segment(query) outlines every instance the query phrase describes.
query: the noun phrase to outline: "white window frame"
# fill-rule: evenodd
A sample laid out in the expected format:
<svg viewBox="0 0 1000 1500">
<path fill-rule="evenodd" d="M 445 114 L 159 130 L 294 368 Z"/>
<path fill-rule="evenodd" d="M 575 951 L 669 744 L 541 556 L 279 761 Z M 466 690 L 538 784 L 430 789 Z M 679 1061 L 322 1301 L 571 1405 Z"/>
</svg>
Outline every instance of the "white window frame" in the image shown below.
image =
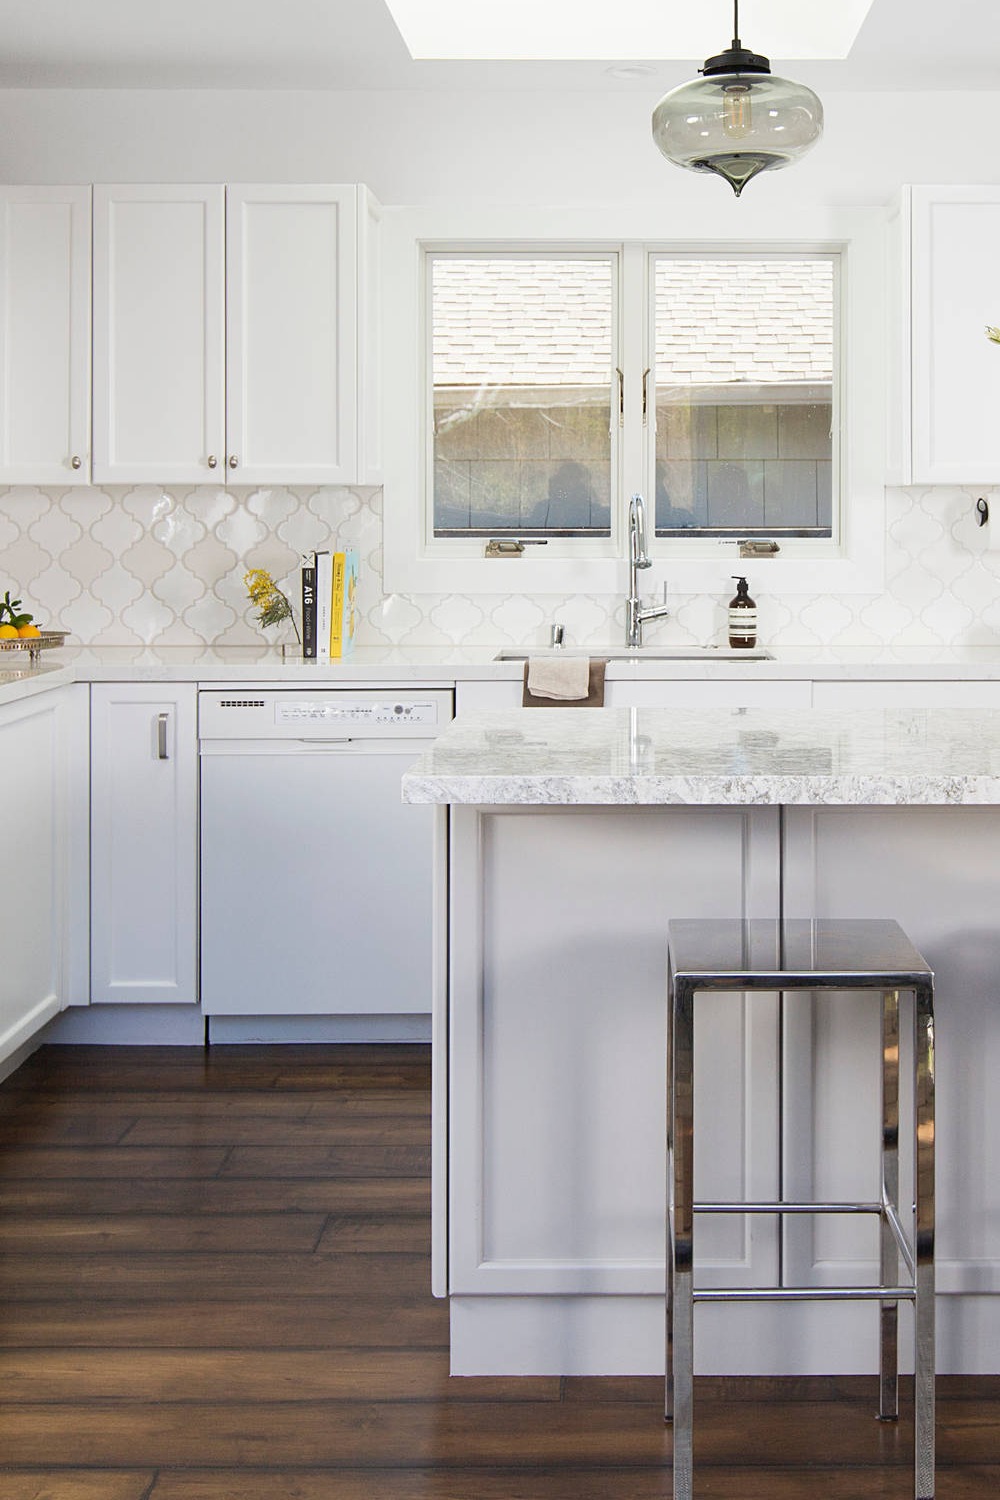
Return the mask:
<svg viewBox="0 0 1000 1500">
<path fill-rule="evenodd" d="M 385 591 L 409 594 L 620 594 L 628 583 L 623 517 L 632 490 L 649 495 L 650 458 L 636 422 L 621 445 L 621 491 L 606 555 L 594 555 L 595 539 L 552 540 L 514 560 L 484 558 L 483 539 L 458 542 L 461 555 L 428 546 L 425 507 L 427 370 L 428 366 L 424 250 L 618 251 L 621 257 L 620 340 L 622 345 L 626 410 L 639 409 L 644 358 L 650 335 L 645 293 L 649 256 L 656 253 L 753 254 L 840 253 L 841 358 L 839 364 L 842 457 L 839 536 L 782 543 L 778 557 L 754 563 L 757 587 L 773 593 L 879 594 L 883 591 L 885 550 L 886 210 L 750 209 L 740 201 L 740 238 L 732 238 L 732 220 L 715 206 L 682 239 L 660 222 L 668 210 L 618 205 L 600 211 L 471 206 L 386 210 L 384 392 L 386 444 L 383 556 Z M 643 595 L 720 593 L 739 562 L 737 540 L 651 538 L 654 566 L 643 575 Z M 622 231 L 619 241 L 606 239 L 609 222 Z"/>
</svg>

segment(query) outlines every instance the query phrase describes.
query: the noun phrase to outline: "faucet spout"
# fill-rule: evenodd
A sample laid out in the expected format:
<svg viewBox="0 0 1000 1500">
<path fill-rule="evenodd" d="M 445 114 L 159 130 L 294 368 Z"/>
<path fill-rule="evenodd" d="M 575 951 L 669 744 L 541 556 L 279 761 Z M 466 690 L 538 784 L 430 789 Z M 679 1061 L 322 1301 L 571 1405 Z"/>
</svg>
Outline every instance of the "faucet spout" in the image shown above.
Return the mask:
<svg viewBox="0 0 1000 1500">
<path fill-rule="evenodd" d="M 645 505 L 641 495 L 636 493 L 631 496 L 629 511 L 629 587 L 626 602 L 626 647 L 637 648 L 642 645 L 642 624 L 648 620 L 667 617 L 670 611 L 665 605 L 642 609 L 638 591 L 637 571 L 653 566 L 647 551 L 645 525 Z"/>
</svg>

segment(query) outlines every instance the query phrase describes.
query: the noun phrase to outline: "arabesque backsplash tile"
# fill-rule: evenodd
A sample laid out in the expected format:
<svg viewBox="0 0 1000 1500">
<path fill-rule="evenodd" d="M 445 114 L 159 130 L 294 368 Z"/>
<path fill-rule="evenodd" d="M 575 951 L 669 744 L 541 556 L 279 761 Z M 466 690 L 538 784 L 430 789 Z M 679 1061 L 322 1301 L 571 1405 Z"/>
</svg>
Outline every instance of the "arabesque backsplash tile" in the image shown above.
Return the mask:
<svg viewBox="0 0 1000 1500">
<path fill-rule="evenodd" d="M 624 627 L 623 602 L 617 596 L 433 595 L 405 596 L 383 592 L 381 490 L 331 487 L 305 491 L 275 487 L 246 491 L 200 488 L 174 492 L 145 486 L 113 489 L 77 488 L 62 493 L 25 487 L 0 490 L 0 591 L 9 587 L 44 626 L 65 629 L 81 644 L 255 644 L 261 637 L 242 582 L 247 568 L 266 567 L 279 581 L 294 573 L 301 554 L 318 548 L 353 546 L 360 555 L 361 644 L 450 645 L 538 644 L 554 617 L 564 624 L 568 641 L 585 644 L 618 639 Z M 976 526 L 974 493 L 965 489 L 887 490 L 887 589 L 881 596 L 811 596 L 767 593 L 759 564 L 754 573 L 762 645 L 1000 645 L 1000 546 L 991 551 L 988 527 Z M 649 638 L 678 643 L 721 641 L 725 598 L 671 593 L 672 616 Z"/>
</svg>

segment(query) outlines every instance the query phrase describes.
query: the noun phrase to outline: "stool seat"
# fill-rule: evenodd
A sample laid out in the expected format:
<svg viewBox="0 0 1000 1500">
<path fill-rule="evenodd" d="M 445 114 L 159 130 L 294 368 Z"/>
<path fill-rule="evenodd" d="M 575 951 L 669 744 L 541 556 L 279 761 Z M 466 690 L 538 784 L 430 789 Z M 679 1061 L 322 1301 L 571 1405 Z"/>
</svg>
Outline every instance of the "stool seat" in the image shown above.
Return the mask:
<svg viewBox="0 0 1000 1500">
<path fill-rule="evenodd" d="M 897 1305 L 901 1299 L 914 1302 L 914 1493 L 917 1500 L 934 1500 L 934 1039 L 932 970 L 895 921 L 878 919 L 744 920 L 691 919 L 668 922 L 667 1127 L 668 1167 L 668 1249 L 666 1319 L 666 1418 L 674 1422 L 674 1500 L 691 1500 L 693 1469 L 693 1308 L 697 1301 L 877 1300 L 880 1310 L 880 1417 L 893 1419 L 898 1412 Z M 696 995 L 703 991 L 874 991 L 881 993 L 881 1200 L 846 1202 L 694 1202 L 694 1016 Z M 694 1287 L 694 1219 L 698 1213 L 814 1214 L 867 1212 L 880 1218 L 879 1283 L 875 1286 L 779 1286 L 699 1289 Z M 899 1132 L 900 992 L 913 992 L 912 1027 L 914 1175 L 911 1213 L 899 1211 Z"/>
<path fill-rule="evenodd" d="M 828 988 L 911 988 L 932 979 L 932 970 L 895 920 L 766 919 L 680 919 L 668 923 L 668 949 L 675 974 L 697 978 L 697 989 L 757 989 L 780 990 Z"/>
</svg>

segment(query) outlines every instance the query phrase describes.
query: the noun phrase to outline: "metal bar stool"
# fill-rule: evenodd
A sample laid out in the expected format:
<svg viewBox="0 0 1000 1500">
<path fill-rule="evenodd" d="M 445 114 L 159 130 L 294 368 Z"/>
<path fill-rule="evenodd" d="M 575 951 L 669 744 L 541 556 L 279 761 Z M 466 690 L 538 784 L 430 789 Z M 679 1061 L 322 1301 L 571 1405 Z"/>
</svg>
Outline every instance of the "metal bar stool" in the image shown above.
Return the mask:
<svg viewBox="0 0 1000 1500">
<path fill-rule="evenodd" d="M 665 1418 L 673 1423 L 674 1500 L 691 1500 L 693 1469 L 693 1304 L 700 1301 L 870 1300 L 880 1303 L 880 1418 L 897 1417 L 897 1304 L 901 1299 L 914 1302 L 915 1430 L 915 1500 L 933 1500 L 935 1455 L 934 1194 L 934 1037 L 932 972 L 895 921 L 791 920 L 786 921 L 680 920 L 668 924 L 667 1128 L 668 1176 Z M 881 1202 L 694 1202 L 694 997 L 698 991 L 849 990 L 880 990 L 882 1006 Z M 871 1213 L 880 1220 L 880 1277 L 878 1286 L 725 1288 L 696 1289 L 693 1280 L 693 1216 L 703 1212 L 776 1214 Z M 912 1228 L 905 1228 L 899 1209 L 899 991 L 913 991 L 914 1179 Z"/>
</svg>

